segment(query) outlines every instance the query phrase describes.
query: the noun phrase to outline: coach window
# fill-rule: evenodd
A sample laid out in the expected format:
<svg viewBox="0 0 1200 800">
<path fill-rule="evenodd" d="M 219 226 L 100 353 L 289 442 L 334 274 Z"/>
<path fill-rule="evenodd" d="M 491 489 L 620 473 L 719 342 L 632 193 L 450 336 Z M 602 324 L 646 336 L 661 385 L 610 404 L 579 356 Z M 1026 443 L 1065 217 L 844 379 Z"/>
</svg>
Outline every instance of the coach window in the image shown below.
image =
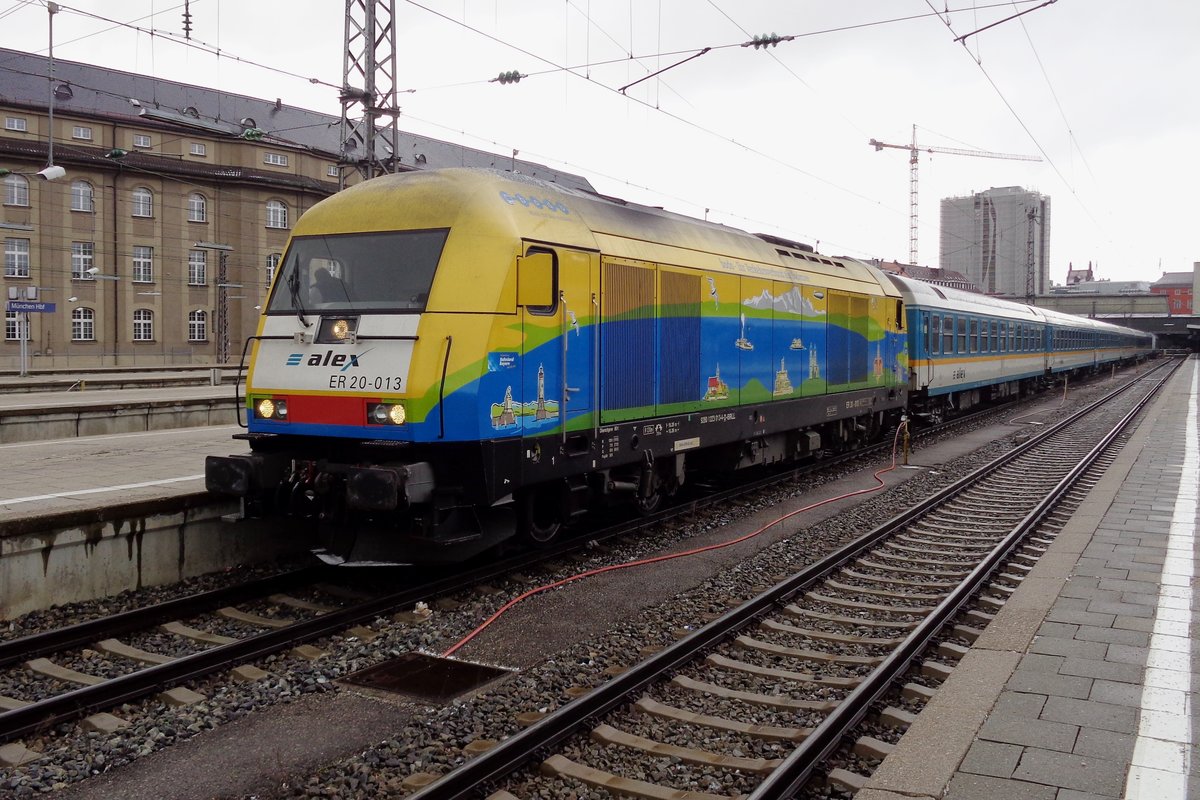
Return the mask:
<svg viewBox="0 0 1200 800">
<path fill-rule="evenodd" d="M 969 340 L 970 352 L 974 353 L 979 351 L 979 319 L 970 319 L 970 336 Z"/>
<path fill-rule="evenodd" d="M 994 352 L 1000 349 L 998 342 L 998 324 L 995 320 L 990 323 L 990 341 L 989 350 Z"/>
<path fill-rule="evenodd" d="M 1009 323 L 1001 321 L 998 327 L 999 338 L 998 343 L 1000 352 L 1007 352 L 1007 343 L 1008 327 Z"/>
<path fill-rule="evenodd" d="M 955 325 L 955 318 L 948 315 L 943 318 L 943 345 L 942 350 L 943 354 L 953 354 L 955 351 L 954 347 Z"/>
<path fill-rule="evenodd" d="M 931 325 L 930 349 L 927 351 L 931 354 L 937 354 L 941 352 L 941 319 L 940 315 L 933 315 Z"/>
<path fill-rule="evenodd" d="M 922 345 L 926 353 L 931 352 L 930 325 L 930 317 L 929 312 L 921 312 L 920 319 L 922 341 Z"/>
</svg>

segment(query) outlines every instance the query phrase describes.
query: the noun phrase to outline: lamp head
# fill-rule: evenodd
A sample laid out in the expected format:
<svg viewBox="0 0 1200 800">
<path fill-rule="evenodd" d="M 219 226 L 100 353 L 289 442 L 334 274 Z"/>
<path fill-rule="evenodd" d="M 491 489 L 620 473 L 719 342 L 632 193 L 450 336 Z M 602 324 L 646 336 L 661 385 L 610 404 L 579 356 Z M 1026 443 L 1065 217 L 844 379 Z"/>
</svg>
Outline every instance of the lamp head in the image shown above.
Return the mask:
<svg viewBox="0 0 1200 800">
<path fill-rule="evenodd" d="M 65 176 L 67 171 L 62 166 L 52 165 L 42 170 L 37 173 L 43 180 L 50 181 L 56 180 Z"/>
</svg>

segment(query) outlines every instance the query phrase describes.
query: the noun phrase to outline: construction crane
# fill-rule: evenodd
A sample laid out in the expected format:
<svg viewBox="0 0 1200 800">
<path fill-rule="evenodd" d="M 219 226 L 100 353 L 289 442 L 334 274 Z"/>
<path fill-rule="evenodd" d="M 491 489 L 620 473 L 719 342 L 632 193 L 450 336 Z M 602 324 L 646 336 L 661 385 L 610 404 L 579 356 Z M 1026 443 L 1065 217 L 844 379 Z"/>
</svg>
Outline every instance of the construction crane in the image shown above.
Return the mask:
<svg viewBox="0 0 1200 800">
<path fill-rule="evenodd" d="M 916 127 L 914 123 L 911 143 L 902 145 L 882 142 L 873 138 L 868 141 L 877 151 L 887 148 L 906 150 L 910 152 L 910 253 L 909 264 L 917 265 L 918 178 L 919 153 L 923 152 L 1000 159 L 1028 161 L 1041 161 L 1041 157 L 1001 153 L 969 149 L 942 147 L 922 147 L 917 144 Z"/>
</svg>

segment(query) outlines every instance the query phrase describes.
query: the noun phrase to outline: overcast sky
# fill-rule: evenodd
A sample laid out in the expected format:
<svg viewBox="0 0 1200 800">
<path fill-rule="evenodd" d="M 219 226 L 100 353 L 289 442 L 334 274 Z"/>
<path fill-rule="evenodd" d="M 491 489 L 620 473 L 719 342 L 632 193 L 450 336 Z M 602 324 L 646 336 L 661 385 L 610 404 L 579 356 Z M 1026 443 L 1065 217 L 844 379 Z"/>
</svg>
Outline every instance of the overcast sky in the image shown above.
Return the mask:
<svg viewBox="0 0 1200 800">
<path fill-rule="evenodd" d="M 920 159 L 919 264 L 938 265 L 939 199 L 1014 184 L 1051 196 L 1050 279 L 1064 283 L 1067 265 L 1093 262 L 1101 279 L 1151 281 L 1200 261 L 1200 151 L 1200 46 L 1200 4 L 1189 0 L 1060 0 L 955 43 L 956 39 L 1042 2 L 952 2 L 929 0 L 395 0 L 399 65 L 401 129 L 556 166 L 587 176 L 599 191 L 740 227 L 820 244 L 822 252 L 908 261 L 909 168 L 907 151 L 869 147 L 868 138 L 907 145 L 916 123 L 919 145 L 1037 156 L 1040 162 L 923 153 Z M 343 66 L 344 4 L 341 0 L 258 1 L 191 0 L 192 45 L 182 42 L 182 3 L 171 0 L 67 0 L 53 20 L 56 57 L 212 87 L 336 114 Z M 46 53 L 49 14 L 41 0 L 0 0 L 0 46 Z M 796 38 L 765 50 L 737 45 L 770 32 Z M 706 49 L 710 51 L 626 90 L 619 88 Z M 504 86 L 488 80 L 513 69 L 529 77 Z M 195 45 L 221 49 L 219 58 Z"/>
</svg>

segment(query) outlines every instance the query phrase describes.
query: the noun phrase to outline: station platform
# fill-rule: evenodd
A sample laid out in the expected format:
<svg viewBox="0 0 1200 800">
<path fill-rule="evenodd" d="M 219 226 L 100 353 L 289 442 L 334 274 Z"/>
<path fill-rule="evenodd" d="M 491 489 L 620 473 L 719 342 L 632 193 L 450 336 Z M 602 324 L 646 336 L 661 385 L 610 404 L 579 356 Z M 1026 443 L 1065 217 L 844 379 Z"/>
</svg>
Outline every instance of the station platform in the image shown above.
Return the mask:
<svg viewBox="0 0 1200 800">
<path fill-rule="evenodd" d="M 1176 800 L 1200 797 L 1200 723 L 1195 716 L 1200 690 L 1200 647 L 1193 636 L 1200 628 L 1200 592 L 1196 592 L 1198 501 L 1200 490 L 1200 361 L 1192 355 L 1161 392 L 1117 458 L 1070 521 L 861 791 L 855 800 L 947 799 L 952 800 L 1094 800 L 1101 798 Z"/>
<path fill-rule="evenodd" d="M 194 375 L 169 373 L 124 373 L 98 378 L 75 376 L 61 377 L 61 387 L 48 389 L 39 381 L 0 376 L 0 443 L 26 442 L 232 423 L 236 421 L 238 406 L 234 382 L 193 383 Z"/>
</svg>

